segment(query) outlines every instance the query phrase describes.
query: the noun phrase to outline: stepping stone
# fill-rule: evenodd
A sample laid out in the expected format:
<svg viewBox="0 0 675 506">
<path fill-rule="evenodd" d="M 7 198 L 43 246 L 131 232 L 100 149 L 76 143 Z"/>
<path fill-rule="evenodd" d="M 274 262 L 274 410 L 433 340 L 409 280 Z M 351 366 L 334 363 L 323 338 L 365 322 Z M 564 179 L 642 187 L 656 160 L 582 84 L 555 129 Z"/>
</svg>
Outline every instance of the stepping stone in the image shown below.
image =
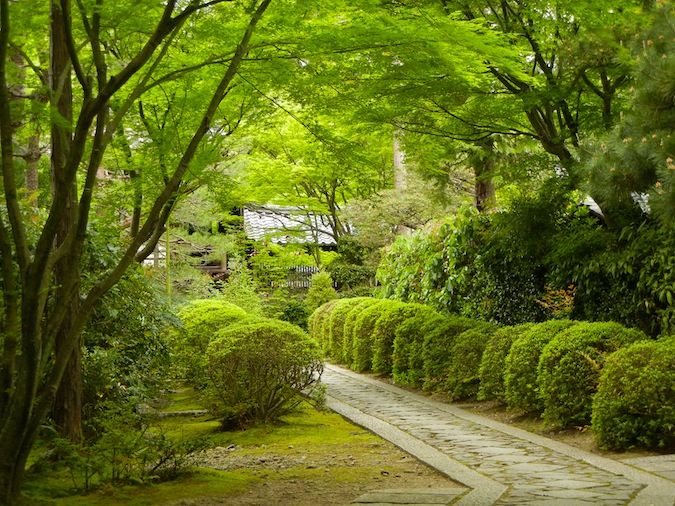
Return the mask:
<svg viewBox="0 0 675 506">
<path fill-rule="evenodd" d="M 370 506 L 382 505 L 386 504 L 393 505 L 422 505 L 437 504 L 446 505 L 451 503 L 458 496 L 464 493 L 467 489 L 460 487 L 454 488 L 432 489 L 427 488 L 413 489 L 386 489 L 373 491 L 365 494 L 354 500 L 351 504 L 366 504 Z"/>
</svg>

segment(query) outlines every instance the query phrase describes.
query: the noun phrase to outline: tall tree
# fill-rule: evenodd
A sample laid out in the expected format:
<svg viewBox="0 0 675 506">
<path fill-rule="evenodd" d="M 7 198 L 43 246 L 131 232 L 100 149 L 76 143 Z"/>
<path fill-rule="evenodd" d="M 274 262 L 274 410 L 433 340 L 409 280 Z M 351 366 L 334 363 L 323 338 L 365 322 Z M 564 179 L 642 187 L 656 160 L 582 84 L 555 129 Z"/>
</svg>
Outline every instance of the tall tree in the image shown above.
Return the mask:
<svg viewBox="0 0 675 506">
<path fill-rule="evenodd" d="M 204 142 L 210 140 L 222 104 L 232 87 L 238 71 L 252 47 L 253 34 L 272 0 L 259 0 L 246 6 L 221 0 L 179 2 L 168 0 L 161 7 L 154 1 L 108 3 L 103 0 L 77 0 L 73 14 L 69 0 L 54 0 L 49 15 L 51 33 L 38 32 L 33 35 L 51 43 L 49 62 L 52 77 L 48 100 L 51 110 L 52 183 L 44 219 L 36 223 L 25 220 L 26 204 L 18 190 L 15 144 L 20 112 L 11 105 L 11 91 L 17 77 L 11 63 L 11 48 L 21 48 L 23 34 L 13 28 L 33 15 L 34 4 L 0 0 L 0 140 L 2 164 L 0 222 L 0 252 L 2 297 L 0 395 L 0 504 L 13 504 L 19 493 L 25 465 L 39 428 L 55 400 L 56 393 L 94 307 L 133 262 L 146 258 L 153 250 Z M 125 240 L 116 264 L 83 286 L 82 258 L 93 208 L 100 213 L 98 172 L 107 150 L 125 117 L 143 95 L 168 80 L 184 77 L 188 72 L 180 69 L 192 29 L 204 25 L 220 34 L 220 40 L 228 44 L 217 61 L 191 62 L 198 68 L 209 65 L 220 70 L 199 90 L 202 101 L 194 101 L 194 108 L 201 111 L 181 140 L 180 153 L 172 158 L 161 186 L 144 205 L 142 219 L 135 234 Z M 125 59 L 115 57 L 122 46 L 130 53 Z M 73 84 L 71 101 L 68 82 Z"/>
</svg>

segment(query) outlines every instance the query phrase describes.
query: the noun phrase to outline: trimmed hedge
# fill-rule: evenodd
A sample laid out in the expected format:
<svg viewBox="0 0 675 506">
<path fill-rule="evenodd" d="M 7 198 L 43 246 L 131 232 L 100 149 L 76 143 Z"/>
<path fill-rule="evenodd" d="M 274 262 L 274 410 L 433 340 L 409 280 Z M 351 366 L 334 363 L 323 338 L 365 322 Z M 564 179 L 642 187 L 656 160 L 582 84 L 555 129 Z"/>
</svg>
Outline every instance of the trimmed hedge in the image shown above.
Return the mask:
<svg viewBox="0 0 675 506">
<path fill-rule="evenodd" d="M 442 324 L 445 318 L 430 307 L 425 306 L 419 314 L 402 322 L 396 329 L 393 347 L 392 362 L 392 370 L 394 382 L 398 384 L 416 387 L 421 387 L 424 379 L 424 363 L 422 351 L 424 338 L 431 330 Z"/>
<path fill-rule="evenodd" d="M 505 399 L 505 388 L 504 384 L 505 362 L 514 341 L 518 338 L 525 332 L 533 327 L 532 323 L 518 325 L 500 328 L 492 335 L 487 344 L 483 353 L 480 365 L 479 372 L 480 383 L 477 400 L 498 400 L 503 402 Z"/>
<path fill-rule="evenodd" d="M 592 409 L 592 397 L 597 388 L 600 373 L 607 355 L 633 342 L 646 339 L 646 335 L 639 330 L 626 328 L 615 322 L 604 322 L 600 323 L 580 323 L 560 333 L 550 341 L 543 350 L 538 367 L 538 385 L 544 408 L 543 417 L 545 422 L 553 426 L 562 428 L 571 425 L 583 425 L 590 422 Z"/>
<path fill-rule="evenodd" d="M 539 396 L 537 370 L 541 354 L 545 346 L 559 333 L 579 323 L 571 320 L 553 320 L 537 324 L 525 332 L 513 342 L 504 364 L 504 397 L 509 408 L 516 409 L 526 413 L 535 413 L 540 414 L 544 409 L 542 400 Z"/>
<path fill-rule="evenodd" d="M 181 376 L 192 386 L 196 388 L 203 388 L 206 382 L 205 370 L 205 353 L 213 335 L 221 329 L 250 317 L 248 313 L 234 304 L 218 299 L 200 299 L 189 302 L 178 311 L 178 315 L 184 325 L 176 337 L 177 341 L 175 345 L 175 362 L 178 367 Z"/>
<path fill-rule="evenodd" d="M 334 360 L 340 363 L 344 363 L 344 328 L 348 312 L 365 299 L 363 298 L 347 298 L 345 299 L 339 299 L 331 308 L 330 313 L 327 318 L 328 342 L 328 354 Z"/>
<path fill-rule="evenodd" d="M 317 308 L 310 316 L 308 320 L 308 329 L 310 336 L 316 340 L 319 344 L 324 353 L 328 353 L 329 347 L 327 325 L 333 306 L 341 299 L 333 299 Z"/>
<path fill-rule="evenodd" d="M 424 372 L 423 388 L 428 391 L 434 391 L 440 389 L 445 381 L 450 360 L 452 347 L 457 336 L 466 330 L 483 326 L 490 326 L 485 322 L 479 321 L 463 317 L 451 316 L 443 319 L 436 327 L 431 329 L 424 337 L 422 352 Z"/>
<path fill-rule="evenodd" d="M 343 331 L 343 350 L 342 354 L 345 364 L 352 365 L 353 361 L 354 329 L 356 322 L 361 313 L 367 308 L 379 302 L 382 299 L 370 298 L 364 298 L 349 311 L 346 316 Z"/>
<path fill-rule="evenodd" d="M 208 347 L 206 355 L 208 364 L 209 390 L 213 403 L 212 409 L 220 417 L 224 428 L 242 427 L 252 422 L 265 422 L 274 420 L 296 407 L 303 399 L 301 394 L 317 384 L 323 368 L 320 350 L 316 342 L 298 327 L 278 320 L 267 320 L 243 325 L 235 325 L 220 332 Z"/>
<path fill-rule="evenodd" d="M 373 354 L 372 368 L 376 372 L 384 374 L 391 374 L 392 370 L 392 362 L 393 348 L 396 330 L 403 322 L 420 314 L 426 309 L 424 305 L 407 303 L 395 307 L 383 313 L 376 323 L 373 332 L 374 349 Z"/>
<path fill-rule="evenodd" d="M 385 299 L 383 299 L 363 310 L 356 320 L 353 331 L 353 355 L 352 368 L 357 371 L 361 372 L 370 370 L 372 366 L 373 344 L 373 332 L 377 321 L 383 313 L 403 303 Z"/>
<path fill-rule="evenodd" d="M 648 341 L 638 342 L 619 350 L 608 357 L 600 377 L 598 389 L 593 401 L 592 427 L 598 445 L 604 449 L 623 450 L 635 447 L 675 449 L 675 339 L 667 338 L 660 341 Z"/>
<path fill-rule="evenodd" d="M 448 395 L 451 400 L 462 400 L 476 397 L 479 387 L 479 372 L 482 356 L 485 348 L 496 328 L 490 325 L 481 325 L 467 330 L 456 337 L 452 346 L 447 369 L 447 377 L 443 385 L 443 389 Z"/>
</svg>

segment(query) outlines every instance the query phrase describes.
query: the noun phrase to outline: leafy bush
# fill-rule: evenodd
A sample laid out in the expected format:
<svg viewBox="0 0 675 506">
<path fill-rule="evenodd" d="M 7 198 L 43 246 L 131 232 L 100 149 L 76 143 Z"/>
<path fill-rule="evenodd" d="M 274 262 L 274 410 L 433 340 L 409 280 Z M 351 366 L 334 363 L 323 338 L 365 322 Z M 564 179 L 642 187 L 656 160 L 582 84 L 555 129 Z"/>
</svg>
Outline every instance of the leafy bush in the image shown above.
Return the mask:
<svg viewBox="0 0 675 506">
<path fill-rule="evenodd" d="M 400 304 L 394 301 L 384 299 L 380 299 L 377 303 L 371 305 L 364 309 L 355 321 L 353 329 L 353 344 L 352 348 L 353 354 L 352 368 L 358 371 L 367 371 L 371 369 L 372 365 L 373 343 L 374 345 L 373 332 L 377 321 L 384 312 Z"/>
<path fill-rule="evenodd" d="M 544 408 L 543 416 L 546 423 L 559 427 L 565 427 L 569 425 L 582 425 L 591 421 L 592 397 L 597 388 L 599 375 L 607 355 L 630 343 L 647 338 L 641 331 L 624 327 L 618 323 L 608 322 L 606 323 L 580 323 L 556 335 L 543 350 L 538 367 L 538 385 Z"/>
<path fill-rule="evenodd" d="M 250 423 L 271 421 L 290 411 L 302 400 L 301 393 L 315 387 L 323 368 L 319 346 L 298 327 L 281 321 L 263 321 L 246 325 L 235 325 L 218 333 L 216 338 L 209 346 L 207 352 L 209 383 L 209 391 L 214 402 L 214 409 L 221 418 L 224 429 Z"/>
<path fill-rule="evenodd" d="M 425 336 L 433 329 L 442 324 L 444 317 L 428 306 L 422 306 L 426 309 L 421 310 L 417 315 L 402 322 L 396 329 L 393 347 L 392 364 L 392 370 L 394 381 L 402 385 L 421 387 L 424 376 L 424 363 L 422 351 Z"/>
<path fill-rule="evenodd" d="M 357 320 L 360 314 L 367 308 L 375 304 L 380 302 L 380 299 L 369 297 L 367 298 L 361 298 L 359 302 L 352 307 L 346 315 L 343 331 L 343 359 L 345 364 L 351 365 L 353 362 L 354 330 Z"/>
<path fill-rule="evenodd" d="M 305 303 L 310 311 L 313 311 L 329 301 L 338 297 L 337 293 L 333 286 L 333 281 L 329 273 L 321 271 L 313 275 L 311 279 L 311 284 L 309 288 L 305 299 Z"/>
<path fill-rule="evenodd" d="M 496 400 L 505 401 L 505 395 L 504 379 L 505 369 L 505 362 L 514 341 L 526 331 L 532 328 L 533 324 L 521 324 L 521 325 L 505 327 L 498 329 L 491 337 L 486 346 L 482 357 L 479 371 L 480 383 L 478 394 L 478 400 Z"/>
<path fill-rule="evenodd" d="M 344 362 L 344 331 L 345 323 L 348 313 L 352 309 L 365 299 L 361 298 L 351 298 L 347 299 L 339 299 L 332 308 L 328 322 L 328 330 L 329 356 L 340 363 Z"/>
<path fill-rule="evenodd" d="M 183 327 L 178 333 L 176 341 L 173 345 L 175 362 L 183 377 L 193 386 L 199 388 L 203 387 L 206 378 L 204 373 L 205 361 L 205 354 L 212 336 L 220 330 L 250 316 L 246 311 L 235 305 L 220 299 L 199 299 L 188 303 L 179 310 L 178 315 L 183 323 Z"/>
<path fill-rule="evenodd" d="M 445 380 L 451 356 L 451 352 L 456 336 L 469 329 L 489 325 L 484 322 L 456 316 L 447 316 L 425 335 L 422 347 L 422 356 L 424 372 L 424 378 L 423 389 L 433 392 L 441 387 Z"/>
<path fill-rule="evenodd" d="M 452 346 L 447 369 L 447 376 L 441 388 L 449 395 L 451 400 L 459 400 L 471 398 L 475 398 L 478 392 L 479 382 L 479 371 L 483 352 L 491 336 L 496 328 L 488 325 L 484 325 L 467 330 L 456 337 Z"/>
<path fill-rule="evenodd" d="M 617 450 L 623 450 L 639 446 L 649 448 L 675 448 L 675 337 L 654 342 L 638 342 L 619 350 L 608 357 L 600 377 L 598 389 L 593 401 L 592 426 L 596 440 L 601 447 Z"/>
<path fill-rule="evenodd" d="M 226 282 L 221 286 L 221 295 L 224 300 L 243 309 L 248 313 L 256 315 L 263 315 L 263 309 L 262 300 L 256 289 L 256 284 L 247 268 L 242 265 L 231 273 Z"/>
<path fill-rule="evenodd" d="M 504 364 L 504 393 L 506 402 L 509 407 L 527 413 L 541 413 L 544 409 L 539 393 L 538 387 L 537 370 L 541 354 L 544 348 L 558 333 L 567 329 L 577 323 L 570 320 L 552 320 L 547 322 L 536 324 L 524 333 L 513 342 Z"/>
<path fill-rule="evenodd" d="M 320 345 L 322 350 L 327 354 L 329 345 L 328 338 L 329 338 L 327 325 L 333 308 L 338 299 L 334 299 L 322 305 L 313 312 L 308 320 L 308 329 L 310 336 L 316 340 Z"/>
<path fill-rule="evenodd" d="M 392 371 L 392 363 L 393 347 L 397 328 L 405 321 L 416 316 L 425 311 L 428 307 L 418 304 L 402 304 L 394 306 L 383 314 L 377 321 L 373 330 L 373 337 L 374 345 L 372 366 L 375 372 L 389 375 Z"/>
</svg>

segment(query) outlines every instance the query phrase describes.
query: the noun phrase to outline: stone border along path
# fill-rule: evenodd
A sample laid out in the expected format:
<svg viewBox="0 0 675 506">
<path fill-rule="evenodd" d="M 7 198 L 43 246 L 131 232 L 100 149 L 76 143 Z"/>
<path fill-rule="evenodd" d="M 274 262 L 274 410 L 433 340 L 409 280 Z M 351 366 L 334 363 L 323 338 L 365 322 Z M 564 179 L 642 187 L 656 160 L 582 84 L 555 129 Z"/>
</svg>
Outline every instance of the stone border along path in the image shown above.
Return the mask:
<svg viewBox="0 0 675 506">
<path fill-rule="evenodd" d="M 451 405 L 442 403 L 327 363 L 321 380 L 327 386 L 327 407 L 390 441 L 427 464 L 469 488 L 468 492 L 452 503 L 465 506 L 499 504 L 520 505 L 636 505 L 673 506 L 675 502 L 675 482 L 614 460 L 589 453 L 562 443 L 473 414 Z"/>
</svg>

